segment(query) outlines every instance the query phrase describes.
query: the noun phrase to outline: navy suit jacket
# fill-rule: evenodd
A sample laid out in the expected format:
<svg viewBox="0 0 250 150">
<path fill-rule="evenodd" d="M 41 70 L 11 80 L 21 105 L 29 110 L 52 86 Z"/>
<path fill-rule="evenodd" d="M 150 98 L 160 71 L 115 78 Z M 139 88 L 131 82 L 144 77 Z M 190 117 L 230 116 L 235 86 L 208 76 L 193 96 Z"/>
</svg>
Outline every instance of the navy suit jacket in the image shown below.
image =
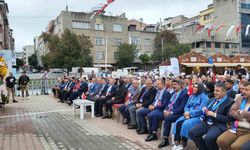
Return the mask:
<svg viewBox="0 0 250 150">
<path fill-rule="evenodd" d="M 110 91 L 110 94 L 105 97 L 109 99 L 111 98 L 115 95 L 117 88 L 117 86 L 116 85 L 112 85 L 112 87 Z M 111 86 L 110 84 L 109 86 Z"/>
<path fill-rule="evenodd" d="M 234 102 L 232 99 L 227 97 L 227 98 L 219 107 L 216 112 L 216 116 L 213 121 L 213 123 L 223 130 L 224 130 L 228 127 L 225 125 L 229 122 L 233 121 L 233 117 L 232 119 L 229 115 L 229 112 L 231 107 Z M 207 105 L 207 106 L 211 103 L 213 102 L 214 98 L 212 99 L 210 99 Z"/>
<path fill-rule="evenodd" d="M 77 91 L 77 92 L 81 94 L 87 92 L 88 90 L 88 84 L 85 82 L 83 82 L 80 87 Z"/>
<path fill-rule="evenodd" d="M 153 86 L 152 88 L 151 88 L 145 93 L 143 97 L 142 106 L 146 108 L 151 104 L 152 104 L 156 95 L 157 91 Z M 146 89 L 148 88 L 146 87 L 144 87 L 141 92 L 138 98 L 137 103 L 141 103 L 140 101 L 141 97 Z"/>
<path fill-rule="evenodd" d="M 189 97 L 186 90 L 182 90 L 179 96 L 173 105 L 172 111 L 173 115 L 182 115 L 184 113 L 184 109 Z M 168 110 L 168 105 L 172 102 L 168 101 L 170 102 L 166 105 L 165 110 Z M 175 92 L 172 94 L 173 97 Z"/>
<path fill-rule="evenodd" d="M 107 84 L 105 84 L 104 88 L 100 91 L 99 96 L 105 96 L 107 91 L 109 87 L 109 85 Z M 112 90 L 112 89 L 111 88 L 111 90 Z"/>
<path fill-rule="evenodd" d="M 232 98 L 230 99 L 235 99 L 236 93 L 233 89 L 231 89 L 227 91 L 227 97 Z"/>
<path fill-rule="evenodd" d="M 163 111 L 167 104 L 169 104 L 170 98 L 171 98 L 171 94 L 166 90 L 165 90 L 162 96 L 163 98 L 161 100 L 161 104 L 159 107 L 158 104 L 155 108 L 155 109 L 159 109 L 159 110 Z M 154 102 L 153 103 L 154 105 Z"/>
</svg>

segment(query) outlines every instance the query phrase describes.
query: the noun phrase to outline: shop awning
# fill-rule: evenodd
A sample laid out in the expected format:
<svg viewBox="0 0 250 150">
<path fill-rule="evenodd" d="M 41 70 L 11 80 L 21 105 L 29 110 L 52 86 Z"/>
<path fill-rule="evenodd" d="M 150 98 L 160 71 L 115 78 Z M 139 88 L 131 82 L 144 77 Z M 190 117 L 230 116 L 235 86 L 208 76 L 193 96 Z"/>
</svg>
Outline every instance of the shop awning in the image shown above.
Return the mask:
<svg viewBox="0 0 250 150">
<path fill-rule="evenodd" d="M 214 64 L 216 67 L 235 67 L 239 65 L 240 64 L 241 66 L 250 67 L 250 63 L 216 63 L 212 64 L 204 63 L 184 63 L 180 64 L 188 67 L 213 67 Z"/>
<path fill-rule="evenodd" d="M 206 63 L 184 63 L 180 64 L 188 67 L 212 67 L 213 65 Z"/>
<path fill-rule="evenodd" d="M 94 65 L 94 67 L 98 67 L 103 68 L 107 67 L 108 68 L 112 68 L 114 67 L 110 64 L 104 65 L 106 64 L 98 64 L 100 65 L 96 64 L 98 65 Z"/>
</svg>

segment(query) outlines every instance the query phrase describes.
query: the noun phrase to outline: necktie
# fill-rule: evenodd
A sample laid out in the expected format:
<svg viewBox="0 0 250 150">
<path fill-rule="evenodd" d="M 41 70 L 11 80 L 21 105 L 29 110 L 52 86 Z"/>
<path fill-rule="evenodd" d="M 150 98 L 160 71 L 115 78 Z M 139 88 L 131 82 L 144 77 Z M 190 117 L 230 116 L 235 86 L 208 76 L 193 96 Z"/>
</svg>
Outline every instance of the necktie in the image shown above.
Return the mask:
<svg viewBox="0 0 250 150">
<path fill-rule="evenodd" d="M 161 91 L 160 89 L 157 93 L 156 97 L 155 98 L 154 106 L 157 106 L 157 102 L 158 103 L 161 92 Z"/>
<path fill-rule="evenodd" d="M 169 106 L 169 109 L 167 110 L 171 111 L 174 103 L 177 97 L 177 93 L 175 93 L 173 98 Z"/>
</svg>

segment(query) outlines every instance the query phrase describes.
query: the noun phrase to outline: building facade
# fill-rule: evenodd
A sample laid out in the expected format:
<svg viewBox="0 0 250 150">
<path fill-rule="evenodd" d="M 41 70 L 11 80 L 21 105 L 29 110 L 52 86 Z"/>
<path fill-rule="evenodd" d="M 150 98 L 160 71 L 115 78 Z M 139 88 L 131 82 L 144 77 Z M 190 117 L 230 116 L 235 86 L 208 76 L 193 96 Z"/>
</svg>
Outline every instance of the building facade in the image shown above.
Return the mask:
<svg viewBox="0 0 250 150">
<path fill-rule="evenodd" d="M 66 28 L 78 35 L 84 34 L 86 36 L 90 37 L 93 45 L 91 49 L 91 54 L 89 54 L 93 57 L 94 65 L 97 66 L 104 66 L 107 56 L 107 64 L 108 66 L 116 64 L 118 57 L 117 48 L 120 44 L 125 43 L 136 44 L 138 52 L 137 56 L 142 54 L 146 54 L 151 55 L 153 52 L 154 43 L 154 39 L 158 32 L 156 32 L 156 25 L 151 25 L 143 23 L 143 19 L 138 20 L 134 19 L 130 20 L 127 19 L 124 13 L 119 16 L 112 16 L 100 15 L 96 16 L 92 19 L 89 17 L 93 14 L 81 12 L 62 11 L 61 13 L 55 20 L 51 21 L 47 27 L 47 32 L 58 35 L 60 36 Z M 45 52 L 41 50 L 38 50 L 38 56 L 44 55 Z M 137 58 L 135 61 L 136 62 L 140 61 Z"/>
<path fill-rule="evenodd" d="M 14 44 L 13 31 L 14 30 L 10 29 L 9 25 L 8 14 L 9 12 L 8 5 L 4 0 L 0 0 L 0 50 L 6 49 L 7 50 L 13 50 L 15 49 Z"/>
<path fill-rule="evenodd" d="M 246 34 L 246 28 L 250 23 L 250 0 L 214 0 L 213 4 L 209 5 L 207 9 L 200 11 L 199 15 L 173 24 L 173 31 L 175 32 L 178 39 L 181 43 L 187 43 L 192 45 L 192 50 L 200 53 L 208 57 L 218 53 L 222 53 L 228 56 L 232 57 L 239 54 L 250 54 L 250 33 Z M 204 26 L 204 29 L 197 31 L 197 24 Z M 240 25 L 243 27 L 239 29 L 239 33 L 236 33 L 237 29 Z M 232 28 L 231 32 L 228 31 Z"/>
<path fill-rule="evenodd" d="M 34 45 L 26 45 L 28 46 L 24 46 L 23 49 L 23 56 L 24 64 L 29 65 L 28 59 L 31 55 L 35 53 L 34 49 Z"/>
</svg>

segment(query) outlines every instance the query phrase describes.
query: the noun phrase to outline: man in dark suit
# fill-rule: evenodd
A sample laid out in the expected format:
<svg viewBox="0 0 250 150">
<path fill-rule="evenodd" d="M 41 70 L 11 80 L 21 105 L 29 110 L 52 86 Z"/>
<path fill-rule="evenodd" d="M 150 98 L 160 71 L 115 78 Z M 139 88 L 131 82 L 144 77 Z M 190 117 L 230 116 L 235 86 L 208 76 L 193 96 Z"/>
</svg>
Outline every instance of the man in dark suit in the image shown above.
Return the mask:
<svg viewBox="0 0 250 150">
<path fill-rule="evenodd" d="M 163 139 L 159 145 L 157 146 L 160 148 L 164 147 L 169 145 L 169 139 L 168 139 L 170 132 L 171 128 L 171 124 L 181 117 L 182 116 L 184 112 L 184 108 L 186 104 L 189 97 L 186 89 L 182 89 L 183 82 L 180 80 L 173 80 L 173 85 L 174 93 L 173 93 L 169 102 L 166 106 L 163 112 L 164 114 L 164 126 Z"/>
<path fill-rule="evenodd" d="M 233 84 L 234 84 L 233 80 L 228 79 L 228 80 L 225 81 L 225 85 L 227 89 L 227 97 L 233 99 L 234 101 L 236 94 L 236 93 L 233 89 Z"/>
<path fill-rule="evenodd" d="M 219 150 L 218 146 L 216 142 L 217 138 L 227 129 L 227 125 L 226 124 L 231 121 L 232 121 L 232 117 L 231 119 L 228 114 L 231 106 L 233 103 L 232 99 L 228 98 L 226 94 L 227 89 L 225 85 L 221 83 L 216 83 L 214 92 L 215 98 L 210 101 L 207 106 L 203 108 L 203 113 L 200 118 L 201 118 L 202 122 L 195 126 L 189 131 L 189 135 L 196 145 L 200 150 Z M 203 135 L 205 135 L 204 139 Z"/>
<path fill-rule="evenodd" d="M 156 82 L 157 89 L 157 93 L 155 97 L 154 102 L 149 106 L 148 110 L 150 110 L 150 111 L 147 116 L 149 124 L 149 134 L 145 141 L 148 141 L 157 140 L 158 138 L 156 133 L 159 126 L 159 122 L 164 119 L 163 111 L 167 104 L 168 104 L 171 97 L 170 93 L 169 93 L 165 87 L 165 80 L 163 79 L 158 79 Z"/>
<path fill-rule="evenodd" d="M 112 98 L 111 96 L 114 95 L 117 89 L 117 86 L 113 84 L 115 84 L 115 79 L 111 78 L 109 80 L 108 87 L 105 94 L 104 93 L 103 91 L 99 98 L 98 97 L 95 101 L 95 113 L 96 117 L 100 117 L 103 116 L 103 106 L 106 102 L 108 100 Z"/>
<path fill-rule="evenodd" d="M 74 91 L 70 94 L 69 99 L 67 103 L 70 105 L 74 102 L 72 101 L 76 99 L 84 93 L 87 92 L 88 89 L 88 85 L 86 81 L 82 78 L 78 79 L 81 81 L 77 84 L 73 90 Z"/>
<path fill-rule="evenodd" d="M 147 123 L 145 118 L 147 114 L 151 111 L 148 107 L 154 102 L 157 91 L 153 86 L 153 81 L 151 79 L 147 79 L 146 83 L 147 89 L 144 90 L 148 91 L 143 95 L 142 94 L 140 98 L 139 96 L 139 103 L 136 104 L 136 107 L 140 109 L 137 109 L 136 112 L 136 117 L 138 118 L 138 122 L 137 123 L 141 130 L 139 132 L 137 129 L 137 133 L 140 134 L 144 134 L 148 133 Z"/>
<path fill-rule="evenodd" d="M 129 110 L 130 117 L 131 121 L 131 125 L 133 126 L 137 126 L 137 133 L 148 133 L 148 132 L 146 128 L 144 129 L 143 130 L 142 126 L 146 126 L 144 125 L 147 123 L 143 122 L 141 127 L 141 124 L 135 120 L 138 120 L 136 119 L 137 115 L 137 111 L 139 111 L 149 107 L 149 106 L 154 100 L 155 96 L 157 92 L 157 91 L 153 86 L 153 82 L 151 78 L 147 78 L 146 83 L 146 87 L 143 88 L 138 98 L 136 104 L 135 102 L 135 106 L 130 107 Z"/>
<path fill-rule="evenodd" d="M 105 105 L 106 107 L 105 106 L 106 115 L 101 118 L 104 119 L 108 118 L 108 119 L 112 118 L 112 105 L 115 104 L 120 104 L 124 103 L 126 96 L 128 92 L 127 88 L 124 86 L 124 82 L 121 78 L 119 81 L 119 83 L 117 89 L 115 93 L 111 93 L 113 94 L 109 96 L 112 97 L 106 101 Z"/>
</svg>

